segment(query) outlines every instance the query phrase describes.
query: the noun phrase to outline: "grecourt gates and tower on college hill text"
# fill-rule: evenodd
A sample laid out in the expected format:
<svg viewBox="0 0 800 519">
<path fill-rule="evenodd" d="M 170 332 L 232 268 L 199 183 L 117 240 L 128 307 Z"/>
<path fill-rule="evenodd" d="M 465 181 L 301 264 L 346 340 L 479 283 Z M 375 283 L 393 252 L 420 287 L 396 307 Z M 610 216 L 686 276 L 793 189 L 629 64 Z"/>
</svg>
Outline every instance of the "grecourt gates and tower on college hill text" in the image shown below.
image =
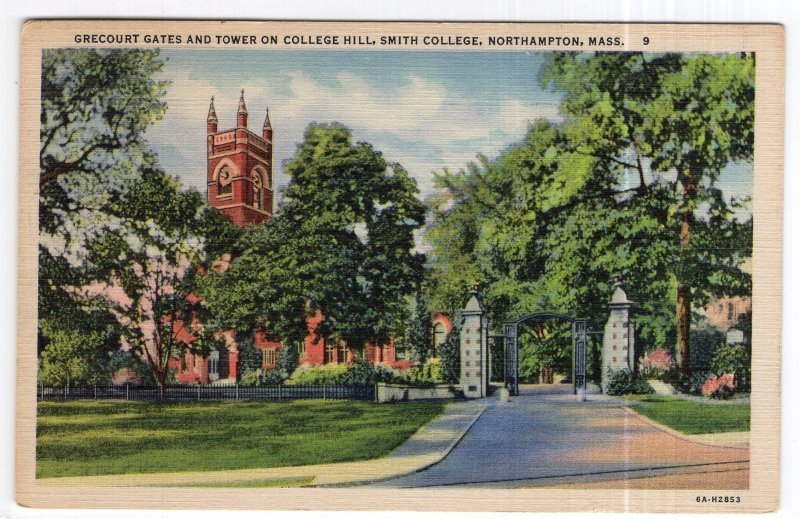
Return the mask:
<svg viewBox="0 0 800 519">
<path fill-rule="evenodd" d="M 479 301 L 477 293 L 473 293 L 463 310 L 460 337 L 460 385 L 466 398 L 482 398 L 487 396 L 491 375 L 491 357 L 488 346 L 489 339 L 502 341 L 504 352 L 504 385 L 511 395 L 519 395 L 519 339 L 520 327 L 526 324 L 551 319 L 567 322 L 571 325 L 573 350 L 572 359 L 572 372 L 573 392 L 582 399 L 586 396 L 587 346 L 590 335 L 602 335 L 602 378 L 601 387 L 605 390 L 609 373 L 625 369 L 632 370 L 634 366 L 634 329 L 630 317 L 632 304 L 628 299 L 621 285 L 617 285 L 611 298 L 609 318 L 603 332 L 593 332 L 588 327 L 588 320 L 551 312 L 539 312 L 527 315 L 517 320 L 503 323 L 501 335 L 490 335 L 487 314 Z"/>
</svg>

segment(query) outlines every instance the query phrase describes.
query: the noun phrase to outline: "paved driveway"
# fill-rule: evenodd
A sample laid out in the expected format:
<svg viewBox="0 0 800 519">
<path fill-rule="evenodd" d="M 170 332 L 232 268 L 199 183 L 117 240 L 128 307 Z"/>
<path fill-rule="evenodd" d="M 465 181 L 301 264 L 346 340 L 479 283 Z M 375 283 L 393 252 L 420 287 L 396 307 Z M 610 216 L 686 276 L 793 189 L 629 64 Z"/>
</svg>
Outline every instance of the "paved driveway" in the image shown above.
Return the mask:
<svg viewBox="0 0 800 519">
<path fill-rule="evenodd" d="M 652 426 L 625 410 L 622 401 L 601 395 L 590 395 L 587 402 L 578 402 L 568 386 L 530 386 L 522 388 L 522 394 L 506 403 L 495 402 L 488 408 L 445 459 L 426 470 L 404 477 L 379 483 L 380 486 L 405 487 L 420 487 L 450 485 L 467 485 L 507 487 L 547 486 L 653 476 L 671 476 L 675 474 L 724 473 L 738 474 L 738 482 L 720 486 L 726 488 L 746 487 L 749 464 L 749 450 L 709 446 L 681 439 Z M 724 476 L 716 475 L 716 481 L 724 480 Z"/>
</svg>

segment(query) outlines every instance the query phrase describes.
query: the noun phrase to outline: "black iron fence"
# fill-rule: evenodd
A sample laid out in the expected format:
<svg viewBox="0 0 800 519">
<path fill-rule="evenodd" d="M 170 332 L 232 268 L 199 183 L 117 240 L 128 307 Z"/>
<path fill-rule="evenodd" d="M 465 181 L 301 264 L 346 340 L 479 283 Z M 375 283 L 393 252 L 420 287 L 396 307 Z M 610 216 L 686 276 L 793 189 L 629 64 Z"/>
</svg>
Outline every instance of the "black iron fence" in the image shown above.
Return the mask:
<svg viewBox="0 0 800 519">
<path fill-rule="evenodd" d="M 177 401 L 246 400 L 281 400 L 304 399 L 329 400 L 364 400 L 371 401 L 375 399 L 375 385 L 349 385 L 327 384 L 325 385 L 277 385 L 256 387 L 235 385 L 174 385 L 161 387 L 128 385 L 120 386 L 103 385 L 70 387 L 54 387 L 38 386 L 37 400 L 55 400 L 100 399 L 156 401 L 160 400 Z"/>
</svg>

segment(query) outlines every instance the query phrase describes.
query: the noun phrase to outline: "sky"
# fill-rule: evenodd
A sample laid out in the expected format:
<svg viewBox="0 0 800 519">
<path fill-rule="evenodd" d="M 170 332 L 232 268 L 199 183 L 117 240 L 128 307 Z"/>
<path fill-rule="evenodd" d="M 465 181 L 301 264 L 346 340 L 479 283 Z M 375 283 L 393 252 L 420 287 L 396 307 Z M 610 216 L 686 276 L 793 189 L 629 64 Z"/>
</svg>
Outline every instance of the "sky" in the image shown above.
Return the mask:
<svg viewBox="0 0 800 519">
<path fill-rule="evenodd" d="M 398 162 L 416 179 L 423 198 L 434 192 L 433 171 L 462 169 L 480 153 L 492 158 L 522 139 L 530 123 L 541 117 L 558 122 L 560 95 L 540 88 L 537 77 L 544 60 L 543 53 L 519 52 L 478 52 L 247 50 L 163 50 L 167 59 L 162 78 L 171 82 L 166 99 L 168 107 L 165 117 L 148 130 L 147 136 L 166 171 L 181 178 L 185 186 L 206 191 L 206 120 L 210 98 L 214 96 L 220 131 L 235 127 L 240 90 L 244 89 L 251 130 L 260 134 L 267 107 L 274 131 L 274 171 L 279 197 L 288 180 L 281 165 L 293 155 L 306 127 L 313 122 L 340 122 L 352 130 L 355 140 L 369 142 L 391 162 Z M 728 196 L 750 195 L 752 188 L 752 167 L 740 164 L 727 167 L 718 182 Z"/>
</svg>

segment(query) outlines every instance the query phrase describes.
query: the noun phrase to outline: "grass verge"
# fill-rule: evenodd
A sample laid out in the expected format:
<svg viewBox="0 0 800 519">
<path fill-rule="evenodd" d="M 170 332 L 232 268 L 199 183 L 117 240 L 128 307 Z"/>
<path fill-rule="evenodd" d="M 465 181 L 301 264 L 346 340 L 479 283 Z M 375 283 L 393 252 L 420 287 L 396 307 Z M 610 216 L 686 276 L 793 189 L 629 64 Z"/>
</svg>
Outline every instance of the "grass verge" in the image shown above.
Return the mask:
<svg viewBox="0 0 800 519">
<path fill-rule="evenodd" d="M 345 401 L 229 402 L 161 403 L 105 401 L 77 401 L 73 402 L 41 402 L 38 407 L 37 436 L 37 478 L 87 475 L 221 470 L 291 466 L 372 459 L 386 455 L 444 409 L 444 402 L 423 402 L 392 405 Z"/>
<path fill-rule="evenodd" d="M 626 399 L 631 401 L 629 406 L 642 415 L 670 428 L 686 434 L 704 434 L 746 431 L 750 431 L 750 404 L 716 405 L 678 399 L 673 397 L 645 395 L 642 396 L 627 396 Z"/>
</svg>

